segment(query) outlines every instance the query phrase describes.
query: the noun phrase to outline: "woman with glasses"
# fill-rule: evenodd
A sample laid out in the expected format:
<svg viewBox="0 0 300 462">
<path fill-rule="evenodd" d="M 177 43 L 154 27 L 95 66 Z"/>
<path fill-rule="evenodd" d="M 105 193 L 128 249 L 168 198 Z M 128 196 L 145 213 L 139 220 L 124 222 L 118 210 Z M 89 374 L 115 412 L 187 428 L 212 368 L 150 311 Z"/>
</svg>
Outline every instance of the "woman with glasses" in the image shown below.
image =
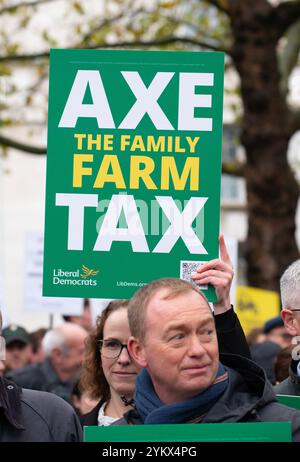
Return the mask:
<svg viewBox="0 0 300 462">
<path fill-rule="evenodd" d="M 83 425 L 92 425 L 107 426 L 122 417 L 124 413 L 130 409 L 127 404 L 131 402 L 134 393 L 135 381 L 139 370 L 138 366 L 133 363 L 128 353 L 127 346 L 127 341 L 130 335 L 127 314 L 127 310 L 128 300 L 117 300 L 109 303 L 97 320 L 95 331 L 88 336 L 87 347 L 83 367 L 83 372 L 81 380 L 81 388 L 88 393 L 89 397 L 95 399 L 99 399 L 97 406 L 87 414 L 80 419 Z"/>
</svg>

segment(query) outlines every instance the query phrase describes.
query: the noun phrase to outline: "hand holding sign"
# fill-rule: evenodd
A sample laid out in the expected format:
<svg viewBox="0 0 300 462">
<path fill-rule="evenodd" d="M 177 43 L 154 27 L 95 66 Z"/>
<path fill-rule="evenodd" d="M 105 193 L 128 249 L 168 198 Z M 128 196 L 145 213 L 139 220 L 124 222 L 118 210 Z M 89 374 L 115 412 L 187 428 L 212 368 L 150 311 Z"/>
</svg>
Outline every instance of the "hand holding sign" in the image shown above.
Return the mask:
<svg viewBox="0 0 300 462">
<path fill-rule="evenodd" d="M 232 281 L 234 274 L 233 267 L 226 246 L 223 235 L 219 235 L 220 251 L 220 258 L 212 260 L 198 267 L 196 272 L 191 277 L 198 285 L 212 284 L 215 288 L 218 300 L 214 305 L 215 314 L 220 314 L 230 309 L 231 306 L 230 301 L 230 290 Z"/>
</svg>

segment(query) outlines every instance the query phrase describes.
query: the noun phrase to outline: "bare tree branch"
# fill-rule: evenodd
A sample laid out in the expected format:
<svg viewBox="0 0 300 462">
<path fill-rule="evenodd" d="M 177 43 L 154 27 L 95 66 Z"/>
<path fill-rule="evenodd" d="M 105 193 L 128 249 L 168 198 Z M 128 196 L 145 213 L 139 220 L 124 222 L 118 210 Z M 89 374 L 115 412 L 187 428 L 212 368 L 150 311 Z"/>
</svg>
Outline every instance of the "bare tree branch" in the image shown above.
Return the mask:
<svg viewBox="0 0 300 462">
<path fill-rule="evenodd" d="M 169 21 L 175 25 L 179 26 L 184 25 L 188 26 L 188 28 L 194 30 L 195 33 L 198 34 L 198 37 L 204 37 L 207 39 L 209 34 L 207 30 L 201 30 L 201 28 L 196 24 L 190 21 L 186 20 L 182 18 L 176 18 L 169 15 L 163 14 L 161 14 L 160 17 Z M 219 41 L 217 41 L 212 37 L 208 37 L 212 40 L 216 42 L 209 45 L 218 47 L 219 50 L 221 46 Z M 229 50 L 225 52 L 228 54 Z M 197 40 L 197 38 L 194 39 Z"/>
<path fill-rule="evenodd" d="M 13 62 L 23 62 L 28 60 L 32 60 L 34 61 L 45 58 L 49 58 L 50 53 L 48 52 L 50 51 L 43 51 L 43 52 L 31 54 L 12 55 L 8 55 L 0 56 L 0 62 L 8 62 L 6 63 Z"/>
<path fill-rule="evenodd" d="M 23 2 L 17 3 L 13 5 L 8 6 L 1 9 L 0 10 L 0 15 L 13 12 L 18 9 L 24 7 L 33 7 L 41 5 L 46 3 L 50 3 L 59 0 L 34 0 L 36 1 L 26 2 L 25 1 Z"/>
<path fill-rule="evenodd" d="M 175 25 L 182 26 L 180 25 L 185 25 L 192 29 L 197 33 L 201 33 L 201 31 L 198 26 L 197 24 L 193 23 L 190 21 L 180 18 L 176 18 L 169 15 L 163 14 L 161 14 L 160 17 L 161 18 L 165 19 L 171 22 Z M 207 30 L 206 33 L 205 35 L 207 35 Z M 204 35 L 204 33 L 201 34 Z"/>
<path fill-rule="evenodd" d="M 278 38 L 282 37 L 282 36 L 290 26 L 297 22 L 300 18 L 300 0 L 295 0 L 293 1 L 289 1 L 281 3 L 275 8 L 274 7 L 273 12 L 277 25 L 277 34 Z"/>
<path fill-rule="evenodd" d="M 173 36 L 169 36 L 158 39 L 147 40 L 143 41 L 139 40 L 119 42 L 115 43 L 105 44 L 96 45 L 95 48 L 111 48 L 126 47 L 149 46 L 155 46 L 166 45 L 178 42 L 185 43 L 192 45 L 209 49 L 215 51 L 221 51 L 230 54 L 230 51 L 223 47 L 220 47 L 205 41 L 195 39 L 188 37 Z"/>
<path fill-rule="evenodd" d="M 93 35 L 97 33 L 107 25 L 111 25 L 115 22 L 123 18 L 124 18 L 124 12 L 121 13 L 111 18 L 106 18 L 104 19 L 96 26 L 85 35 L 82 38 L 80 42 L 83 43 L 87 42 L 91 39 Z M 142 10 L 144 9 L 138 9 L 131 14 L 131 18 L 133 19 L 136 15 L 144 11 Z"/>
<path fill-rule="evenodd" d="M 0 134 L 0 145 L 4 145 L 4 146 L 9 148 L 13 148 L 20 151 L 24 153 L 28 153 L 38 155 L 45 155 L 47 150 L 46 147 L 39 147 L 15 141 L 10 138 L 4 136 Z M 243 165 L 239 163 L 223 163 L 222 168 L 222 173 L 231 175 L 237 177 L 243 177 Z"/>
<path fill-rule="evenodd" d="M 244 165 L 238 162 L 230 163 L 224 162 L 222 165 L 222 174 L 226 174 L 231 175 L 235 177 L 243 177 L 244 175 Z"/>
<path fill-rule="evenodd" d="M 186 37 L 169 36 L 160 39 L 146 40 L 144 41 L 140 40 L 126 41 L 111 43 L 107 43 L 91 45 L 85 45 L 81 43 L 67 48 L 72 49 L 76 48 L 89 49 L 107 49 L 127 47 L 136 47 L 161 46 L 179 42 L 188 44 L 215 51 L 220 51 L 230 55 L 231 51 L 226 48 L 217 46 L 204 41 Z M 40 53 L 16 55 L 4 56 L 0 56 L 0 62 L 22 62 L 31 60 L 33 61 L 45 58 L 49 58 L 50 53 L 48 50 Z"/>
<path fill-rule="evenodd" d="M 23 152 L 39 155 L 43 155 L 46 154 L 46 147 L 39 147 L 30 145 L 23 143 L 18 142 L 12 139 L 7 137 L 0 134 L 0 145 L 1 145 L 19 150 Z"/>
</svg>

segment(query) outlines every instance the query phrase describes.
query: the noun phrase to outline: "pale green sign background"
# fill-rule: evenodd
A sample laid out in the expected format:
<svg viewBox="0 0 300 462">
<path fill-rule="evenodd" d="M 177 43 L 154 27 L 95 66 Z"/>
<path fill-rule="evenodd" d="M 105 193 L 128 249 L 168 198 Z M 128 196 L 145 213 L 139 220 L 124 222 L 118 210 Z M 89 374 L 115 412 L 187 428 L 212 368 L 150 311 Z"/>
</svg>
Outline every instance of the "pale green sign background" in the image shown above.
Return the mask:
<svg viewBox="0 0 300 462">
<path fill-rule="evenodd" d="M 222 127 L 224 57 L 223 53 L 77 50 L 51 50 L 50 66 L 49 110 L 43 295 L 61 297 L 128 298 L 145 283 L 163 277 L 188 277 L 198 263 L 218 257 Z M 210 286 L 204 290 L 210 301 L 214 301 L 214 290 Z"/>
</svg>

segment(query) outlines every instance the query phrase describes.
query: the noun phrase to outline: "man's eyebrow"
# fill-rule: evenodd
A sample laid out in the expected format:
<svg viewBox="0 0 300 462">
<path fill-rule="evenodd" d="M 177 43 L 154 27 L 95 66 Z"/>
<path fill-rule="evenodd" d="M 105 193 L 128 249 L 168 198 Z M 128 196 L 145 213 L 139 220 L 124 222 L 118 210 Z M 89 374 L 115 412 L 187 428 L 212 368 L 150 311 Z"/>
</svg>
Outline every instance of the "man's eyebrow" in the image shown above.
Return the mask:
<svg viewBox="0 0 300 462">
<path fill-rule="evenodd" d="M 178 322 L 174 321 L 173 323 L 169 325 L 165 332 L 166 333 L 167 333 L 173 330 L 178 330 L 182 329 L 185 330 L 186 328 L 186 324 L 185 324 L 180 321 Z M 207 316 L 201 320 L 201 327 L 206 325 L 210 323 L 214 324 L 214 320 L 213 320 L 212 316 Z"/>
</svg>

